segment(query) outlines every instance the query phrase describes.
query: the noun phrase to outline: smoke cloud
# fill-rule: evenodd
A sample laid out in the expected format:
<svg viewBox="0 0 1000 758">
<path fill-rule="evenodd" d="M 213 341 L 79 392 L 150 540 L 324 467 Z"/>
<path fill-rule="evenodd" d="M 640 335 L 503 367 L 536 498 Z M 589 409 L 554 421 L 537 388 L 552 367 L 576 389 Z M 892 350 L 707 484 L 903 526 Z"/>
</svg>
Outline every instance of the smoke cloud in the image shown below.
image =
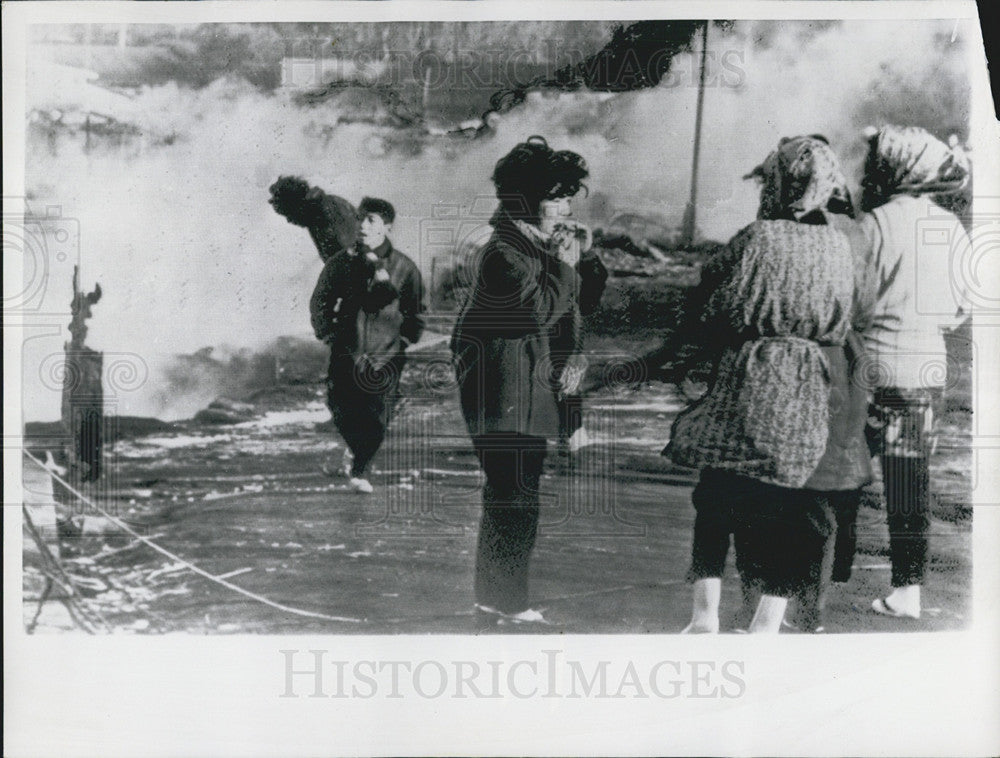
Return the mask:
<svg viewBox="0 0 1000 758">
<path fill-rule="evenodd" d="M 158 139 L 83 150 L 81 139 L 28 140 L 27 189 L 34 205 L 60 205 L 63 217 L 77 219 L 84 289 L 99 281 L 105 293 L 90 324 L 89 345 L 96 349 L 142 356 L 149 380 L 120 400 L 118 412 L 172 418 L 190 414 L 191 403 L 166 390 L 174 355 L 212 346 L 255 350 L 283 335 L 309 336 L 308 299 L 322 264 L 306 232 L 276 215 L 267 204 L 269 184 L 280 174 L 296 174 L 354 202 L 364 195 L 384 196 L 397 207 L 393 240 L 429 274 L 431 264 L 425 229 L 438 204 L 461 205 L 487 223 L 478 199 L 493 197 L 489 176 L 497 159 L 529 135 L 542 133 L 553 147 L 581 152 L 590 164 L 590 195 L 577 201 L 577 215 L 599 227 L 620 212 L 646 214 L 679 226 L 689 191 L 698 63 L 697 51 L 678 55 L 668 75 L 654 88 L 630 93 L 530 93 L 524 103 L 496 119 L 495 128 L 476 138 L 420 137 L 389 127 L 344 122 L 351 114 L 335 101 L 315 107 L 296 106 L 286 94 L 266 95 L 238 81 L 221 80 L 200 91 L 169 85 L 146 89 L 128 104 L 143 132 Z M 724 240 L 755 217 L 757 187 L 740 179 L 785 135 L 820 132 L 826 135 L 855 177 L 862 159 L 861 127 L 892 121 L 921 124 L 944 138 L 951 132 L 967 138 L 969 49 L 973 29 L 950 22 L 856 22 L 737 22 L 730 30 L 710 29 L 697 224 L 703 237 Z M 44 357 L 61 348 L 62 337 L 25 343 L 25 419 L 58 418 L 58 391 L 37 382 Z M 53 270 L 45 295 L 50 310 L 65 309 L 71 290 L 70 273 Z"/>
</svg>

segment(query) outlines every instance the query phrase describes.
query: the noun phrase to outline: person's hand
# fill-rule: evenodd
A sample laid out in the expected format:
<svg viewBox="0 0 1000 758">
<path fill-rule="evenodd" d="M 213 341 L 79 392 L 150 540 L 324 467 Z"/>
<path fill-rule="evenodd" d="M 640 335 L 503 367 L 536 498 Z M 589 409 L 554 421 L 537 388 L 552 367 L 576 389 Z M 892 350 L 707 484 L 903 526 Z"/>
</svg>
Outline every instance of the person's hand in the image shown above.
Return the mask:
<svg viewBox="0 0 1000 758">
<path fill-rule="evenodd" d="M 592 246 L 592 234 L 587 226 L 574 221 L 568 221 L 558 224 L 552 235 L 553 251 L 560 260 L 571 267 L 575 267 L 578 263 L 582 254 Z"/>
<path fill-rule="evenodd" d="M 552 251 L 559 260 L 571 267 L 575 267 L 580 257 L 580 250 L 579 243 L 571 229 L 564 227 L 560 227 L 552 234 Z"/>
<path fill-rule="evenodd" d="M 374 281 L 379 282 L 386 282 L 390 281 L 390 276 L 388 272 L 385 268 L 378 268 L 375 273 L 374 277 Z"/>
<path fill-rule="evenodd" d="M 562 371 L 559 380 L 559 385 L 560 391 L 564 394 L 573 394 L 577 392 L 587 369 L 587 359 L 582 355 L 575 355 L 570 357 Z"/>
</svg>

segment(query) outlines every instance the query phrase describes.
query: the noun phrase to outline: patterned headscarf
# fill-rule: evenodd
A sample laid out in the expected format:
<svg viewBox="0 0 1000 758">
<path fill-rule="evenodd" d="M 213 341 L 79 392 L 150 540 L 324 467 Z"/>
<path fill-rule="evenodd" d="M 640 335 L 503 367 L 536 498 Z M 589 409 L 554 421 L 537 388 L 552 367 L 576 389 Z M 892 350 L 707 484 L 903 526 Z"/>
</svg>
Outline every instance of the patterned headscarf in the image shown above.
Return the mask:
<svg viewBox="0 0 1000 758">
<path fill-rule="evenodd" d="M 798 220 L 817 209 L 854 216 L 853 206 L 845 178 L 835 155 L 824 138 L 815 135 L 782 138 L 777 148 L 758 166 L 743 178 L 758 178 L 762 184 L 758 219 L 794 218 Z"/>
<path fill-rule="evenodd" d="M 890 196 L 900 194 L 946 194 L 960 192 L 969 182 L 970 166 L 968 155 L 959 147 L 955 138 L 947 145 L 922 128 L 888 125 L 877 130 L 871 127 L 864 132 L 869 141 L 869 153 L 863 182 L 866 197 L 872 200 L 887 200 Z"/>
</svg>

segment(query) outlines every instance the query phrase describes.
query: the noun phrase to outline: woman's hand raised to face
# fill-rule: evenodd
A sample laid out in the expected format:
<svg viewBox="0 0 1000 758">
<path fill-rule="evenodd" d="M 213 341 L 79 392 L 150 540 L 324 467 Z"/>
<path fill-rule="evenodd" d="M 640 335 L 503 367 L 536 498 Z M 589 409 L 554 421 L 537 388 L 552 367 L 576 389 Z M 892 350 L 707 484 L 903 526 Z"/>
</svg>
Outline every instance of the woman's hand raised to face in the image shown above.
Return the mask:
<svg viewBox="0 0 1000 758">
<path fill-rule="evenodd" d="M 591 247 L 592 241 L 592 234 L 587 226 L 574 221 L 561 222 L 552 233 L 552 251 L 559 259 L 571 267 L 575 267 L 579 261 L 582 253 L 587 251 Z"/>
</svg>

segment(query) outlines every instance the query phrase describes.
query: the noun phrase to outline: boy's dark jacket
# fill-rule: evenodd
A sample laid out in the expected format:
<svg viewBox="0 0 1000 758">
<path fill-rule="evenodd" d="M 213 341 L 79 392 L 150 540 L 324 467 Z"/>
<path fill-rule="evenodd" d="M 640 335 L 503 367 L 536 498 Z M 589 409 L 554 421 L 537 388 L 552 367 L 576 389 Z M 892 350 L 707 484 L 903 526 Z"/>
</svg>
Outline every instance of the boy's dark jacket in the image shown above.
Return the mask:
<svg viewBox="0 0 1000 758">
<path fill-rule="evenodd" d="M 424 295 L 421 273 L 411 259 L 393 247 L 388 239 L 375 251 L 379 263 L 373 263 L 352 247 L 334 254 L 324 265 L 310 302 L 311 322 L 317 338 L 329 344 L 334 356 L 350 355 L 357 361 L 365 358 L 378 369 L 421 337 L 424 326 Z M 389 273 L 388 281 L 375 281 L 375 274 L 382 267 Z"/>
</svg>

